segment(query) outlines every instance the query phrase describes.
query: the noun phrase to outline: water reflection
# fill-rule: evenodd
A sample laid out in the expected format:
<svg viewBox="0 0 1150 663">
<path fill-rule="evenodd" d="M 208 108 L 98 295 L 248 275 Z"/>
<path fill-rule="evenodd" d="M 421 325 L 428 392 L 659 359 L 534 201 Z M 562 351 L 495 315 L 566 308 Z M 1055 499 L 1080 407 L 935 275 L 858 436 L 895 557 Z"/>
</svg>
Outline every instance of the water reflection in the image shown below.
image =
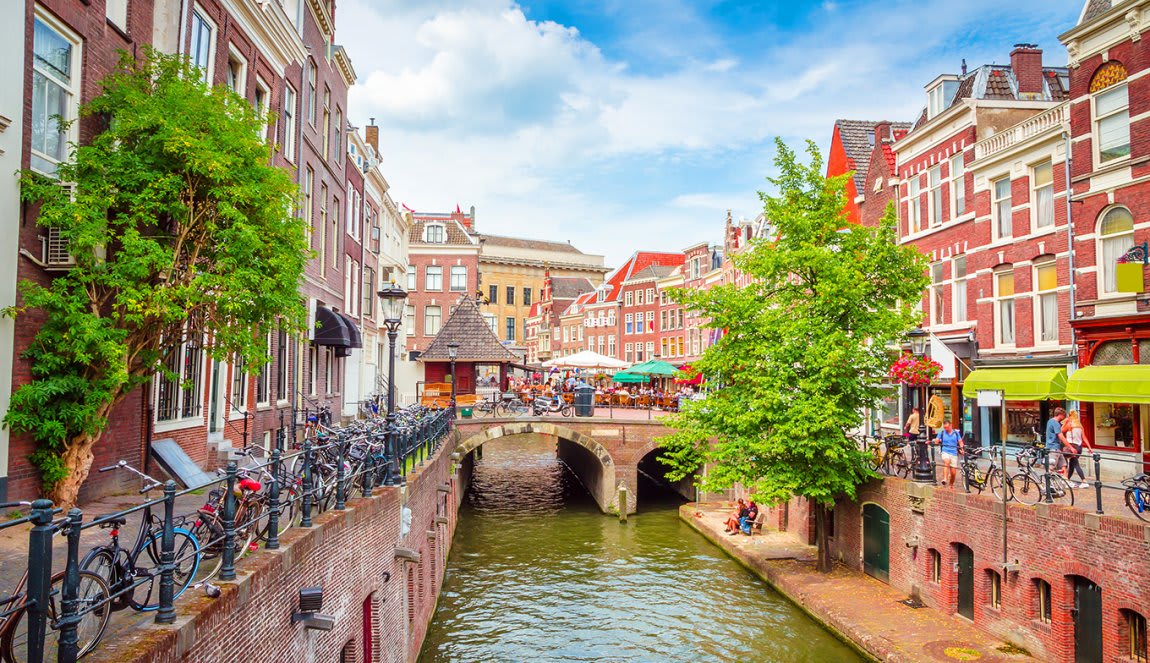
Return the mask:
<svg viewBox="0 0 1150 663">
<path fill-rule="evenodd" d="M 675 500 L 654 501 L 643 491 L 642 512 L 625 524 L 601 514 L 578 480 L 554 458 L 554 446 L 542 439 L 512 438 L 486 444 L 458 527 L 439 604 L 421 655 L 421 662 L 538 661 L 732 661 L 826 662 L 860 660 L 856 654 L 678 520 Z"/>
</svg>

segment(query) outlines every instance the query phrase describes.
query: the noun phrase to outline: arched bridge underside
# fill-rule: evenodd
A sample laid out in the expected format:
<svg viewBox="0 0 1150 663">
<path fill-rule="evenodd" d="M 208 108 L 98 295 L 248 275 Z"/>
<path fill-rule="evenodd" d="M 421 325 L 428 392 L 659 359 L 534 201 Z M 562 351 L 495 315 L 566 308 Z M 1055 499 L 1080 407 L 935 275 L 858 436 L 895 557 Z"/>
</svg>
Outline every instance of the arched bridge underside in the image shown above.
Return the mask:
<svg viewBox="0 0 1150 663">
<path fill-rule="evenodd" d="M 561 423 L 543 417 L 528 419 L 500 420 L 456 420 L 460 440 L 454 449 L 462 460 L 489 441 L 513 436 L 533 434 L 551 436 L 557 440 L 557 454 L 578 476 L 604 513 L 618 513 L 620 508 L 620 485 L 627 489 L 626 513 L 635 513 L 637 505 L 638 464 L 648 454 L 658 448 L 658 438 L 668 433 L 667 429 L 659 422 L 621 422 L 617 420 L 565 420 Z"/>
</svg>

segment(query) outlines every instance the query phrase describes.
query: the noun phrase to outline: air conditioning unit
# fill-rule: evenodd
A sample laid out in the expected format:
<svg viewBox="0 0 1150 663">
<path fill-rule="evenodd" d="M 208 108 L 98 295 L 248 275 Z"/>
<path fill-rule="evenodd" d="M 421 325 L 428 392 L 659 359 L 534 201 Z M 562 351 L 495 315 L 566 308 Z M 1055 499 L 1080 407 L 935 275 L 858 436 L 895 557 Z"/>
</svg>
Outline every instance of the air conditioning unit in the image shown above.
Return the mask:
<svg viewBox="0 0 1150 663">
<path fill-rule="evenodd" d="M 69 250 L 68 243 L 58 228 L 47 228 L 47 236 L 42 236 L 43 254 L 43 263 L 49 267 L 70 267 L 76 263 Z"/>
</svg>

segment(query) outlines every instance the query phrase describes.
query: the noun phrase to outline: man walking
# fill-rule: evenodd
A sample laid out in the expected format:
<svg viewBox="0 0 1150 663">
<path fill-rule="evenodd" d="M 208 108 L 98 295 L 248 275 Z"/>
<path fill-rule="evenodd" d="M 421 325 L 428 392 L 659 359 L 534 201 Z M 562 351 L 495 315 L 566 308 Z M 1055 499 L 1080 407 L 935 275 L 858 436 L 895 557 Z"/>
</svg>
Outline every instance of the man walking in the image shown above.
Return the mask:
<svg viewBox="0 0 1150 663">
<path fill-rule="evenodd" d="M 1062 452 L 1073 453 L 1071 446 L 1062 431 L 1062 422 L 1067 415 L 1063 407 L 1056 407 L 1053 412 L 1053 416 L 1047 421 L 1045 429 L 1045 444 L 1046 450 L 1049 455 L 1049 463 L 1052 471 L 1062 473 L 1065 466 L 1065 458 Z"/>
<path fill-rule="evenodd" d="M 939 431 L 936 441 L 941 447 L 941 459 L 944 465 L 946 478 L 945 483 L 953 488 L 955 484 L 960 455 L 965 451 L 961 433 L 953 428 L 951 421 L 947 420 L 943 426 L 943 430 Z"/>
</svg>

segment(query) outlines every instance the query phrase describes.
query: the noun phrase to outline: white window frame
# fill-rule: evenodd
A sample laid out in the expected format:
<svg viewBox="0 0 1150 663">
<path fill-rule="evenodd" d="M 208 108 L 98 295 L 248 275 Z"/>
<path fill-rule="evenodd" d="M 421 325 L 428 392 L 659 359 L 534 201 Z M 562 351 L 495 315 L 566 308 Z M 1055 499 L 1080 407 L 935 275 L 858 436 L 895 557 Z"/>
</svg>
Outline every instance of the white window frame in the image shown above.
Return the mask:
<svg viewBox="0 0 1150 663">
<path fill-rule="evenodd" d="M 154 401 L 157 405 L 154 418 L 157 431 L 168 430 L 185 426 L 192 422 L 201 422 L 204 418 L 203 400 L 204 396 L 205 377 L 208 363 L 204 340 L 200 338 L 198 344 L 199 352 L 197 374 L 193 375 L 185 373 L 189 343 L 188 339 L 180 344 L 175 360 L 179 376 L 177 381 L 168 385 L 172 389 L 175 402 L 175 417 L 161 419 L 161 411 L 158 406 L 160 401 L 160 382 L 168 379 L 161 373 L 157 373 L 153 381 Z M 187 381 L 193 384 L 190 400 L 183 386 Z M 191 401 L 195 411 L 190 415 L 183 414 Z"/>
<path fill-rule="evenodd" d="M 941 225 L 944 221 L 943 215 L 942 192 L 942 185 L 941 164 L 937 164 L 928 170 L 928 217 L 929 227 L 936 227 Z"/>
<path fill-rule="evenodd" d="M 1012 179 L 1008 175 L 990 181 L 992 202 L 991 208 L 992 216 L 992 235 L 995 240 L 1013 238 L 1013 216 Z M 1006 227 L 1009 233 L 1003 233 L 1002 202 L 1007 203 L 1006 216 L 1007 214 Z M 998 185 L 1003 182 L 1007 182 L 1007 196 L 1003 198 L 999 197 Z"/>
<path fill-rule="evenodd" d="M 916 234 L 922 230 L 921 218 L 920 189 L 919 174 L 914 174 L 908 179 L 907 192 L 907 202 L 908 234 Z"/>
<path fill-rule="evenodd" d="M 1117 292 L 1116 266 L 1118 262 L 1110 263 L 1106 258 L 1106 252 L 1107 242 L 1128 238 L 1132 248 L 1134 241 L 1134 228 L 1137 222 L 1129 208 L 1119 205 L 1115 205 L 1107 208 L 1099 215 L 1096 224 L 1096 261 L 1098 266 L 1097 275 L 1097 286 L 1099 298 L 1123 297 L 1126 293 Z M 1133 222 L 1130 230 L 1104 235 L 1102 225 L 1108 215 L 1113 211 L 1119 209 L 1125 209 L 1131 216 Z M 1115 281 L 1113 290 L 1109 286 L 1109 280 Z"/>
<path fill-rule="evenodd" d="M 225 76 L 225 86 L 241 97 L 246 97 L 246 90 L 248 66 L 247 60 L 233 45 L 229 43 L 228 48 L 228 61 Z M 234 60 L 239 66 L 235 79 L 229 83 L 227 79 L 232 74 L 232 63 Z"/>
<path fill-rule="evenodd" d="M 609 336 L 607 343 L 607 356 L 615 358 L 617 350 L 616 339 L 614 336 Z"/>
<path fill-rule="evenodd" d="M 1032 165 L 1029 169 L 1030 197 L 1031 203 L 1031 227 L 1033 232 L 1055 228 L 1056 220 L 1054 199 L 1055 195 L 1054 188 L 1054 175 L 1052 159 L 1046 159 Z M 1040 189 L 1050 189 L 1050 206 L 1049 223 L 1039 223 L 1043 220 L 1039 218 L 1039 198 Z M 1038 169 L 1044 165 L 1050 167 L 1051 179 L 1049 183 L 1041 187 L 1036 185 L 1036 176 Z"/>
<path fill-rule="evenodd" d="M 1055 260 L 1044 260 L 1033 265 L 1032 281 L 1033 285 L 1033 314 L 1035 346 L 1056 346 L 1059 342 L 1059 317 L 1057 271 L 1057 266 Z M 1044 316 L 1048 302 L 1052 302 L 1054 326 L 1052 339 L 1043 339 L 1043 328 Z M 1040 284 L 1039 271 L 1044 269 L 1050 269 L 1055 271 L 1055 287 L 1048 289 L 1042 289 Z"/>
<path fill-rule="evenodd" d="M 409 293 L 417 290 L 418 280 L 417 268 L 413 265 L 407 265 L 405 269 L 406 286 Z"/>
<path fill-rule="evenodd" d="M 314 128 L 316 124 L 318 66 L 313 59 L 309 59 L 305 67 L 304 77 L 305 91 L 307 98 L 305 101 L 305 115 L 308 122 Z"/>
<path fill-rule="evenodd" d="M 291 84 L 285 81 L 283 105 L 284 128 L 283 151 L 283 157 L 293 164 L 296 160 L 296 112 L 297 92 Z"/>
<path fill-rule="evenodd" d="M 964 153 L 960 152 L 951 158 L 949 163 L 950 191 L 952 218 L 958 218 L 967 212 L 966 202 Z"/>
<path fill-rule="evenodd" d="M 625 300 L 625 306 L 634 306 L 634 295 L 632 291 L 627 291 L 624 296 Z"/>
<path fill-rule="evenodd" d="M 35 5 L 34 23 L 39 22 L 70 44 L 69 71 L 70 82 L 66 82 L 49 70 L 37 65 L 35 55 L 31 54 L 34 80 L 36 75 L 42 76 L 51 85 L 58 86 L 68 97 L 65 110 L 66 116 L 60 119 L 72 123 L 62 131 L 58 131 L 64 156 L 63 160 L 36 149 L 35 141 L 31 140 L 31 169 L 54 177 L 58 165 L 70 157 L 69 145 L 78 141 L 78 122 L 73 122 L 78 118 L 80 93 L 82 86 L 82 39 L 38 5 Z M 45 119 L 45 132 L 56 132 L 57 126 L 53 113 Z M 47 110 L 47 102 L 45 98 L 45 110 Z M 37 122 L 33 118 L 32 125 Z"/>
<path fill-rule="evenodd" d="M 1000 270 L 993 272 L 993 284 L 995 304 L 994 309 L 995 337 L 995 348 L 1011 348 L 1016 347 L 1017 339 L 1017 305 L 1016 301 L 1017 285 L 1014 280 L 1015 276 L 1013 267 L 1009 269 Z M 1003 332 L 1002 312 L 1004 303 L 1011 303 L 1011 337 L 1009 341 L 1005 340 Z M 1000 276 L 1011 275 L 1013 292 L 1011 295 L 1003 296 L 1000 292 Z"/>
<path fill-rule="evenodd" d="M 424 270 L 424 290 L 431 292 L 438 292 L 443 290 L 443 270 L 441 265 L 427 265 Z M 433 270 L 438 270 L 433 275 Z"/>
<path fill-rule="evenodd" d="M 435 223 L 429 223 L 424 226 L 423 242 L 431 244 L 441 244 L 446 243 L 446 229 L 443 224 Z M 435 233 L 432 232 L 434 229 Z"/>
<path fill-rule="evenodd" d="M 106 19 L 122 31 L 127 34 L 128 25 L 127 21 L 128 15 L 128 0 L 106 0 Z"/>
<path fill-rule="evenodd" d="M 265 352 L 269 357 L 268 361 L 261 366 L 259 371 L 256 375 L 256 404 L 257 408 L 265 408 L 271 405 L 271 373 L 272 369 L 271 365 L 272 349 L 272 331 L 267 331 L 265 338 Z M 260 397 L 261 386 L 263 391 L 262 400 Z"/>
<path fill-rule="evenodd" d="M 624 317 L 624 323 L 625 321 L 624 330 L 624 334 L 630 334 L 634 333 L 634 329 L 633 314 L 627 313 Z"/>
<path fill-rule="evenodd" d="M 930 300 L 929 309 L 931 325 L 945 325 L 945 269 L 943 261 L 931 263 L 931 283 L 928 290 Z"/>
<path fill-rule="evenodd" d="M 438 305 L 426 305 L 424 311 L 424 336 L 435 336 L 441 328 L 442 324 L 442 308 Z M 428 314 L 434 309 L 436 314 L 434 317 Z M 437 320 L 433 327 L 431 323 L 432 319 Z"/>
<path fill-rule="evenodd" d="M 191 24 L 189 35 L 188 55 L 194 65 L 199 67 L 194 46 L 196 20 L 199 19 L 209 30 L 207 49 L 207 61 L 202 71 L 202 80 L 210 85 L 212 81 L 212 75 L 214 71 L 216 46 L 219 30 L 216 24 L 198 3 L 193 4 Z"/>
<path fill-rule="evenodd" d="M 1129 111 L 1129 90 L 1127 81 L 1103 88 L 1091 95 L 1092 140 L 1095 163 L 1098 167 L 1107 163 L 1119 162 L 1130 158 L 1131 143 Z M 1100 125 L 1102 121 L 1124 113 L 1127 117 L 1127 150 L 1126 154 L 1116 156 L 1103 160 L 1101 150 L 1101 138 Z M 1098 99 L 1121 90 L 1125 91 L 1127 99 L 1126 104 L 1111 111 L 1100 117 L 1097 110 L 1097 103 Z"/>
<path fill-rule="evenodd" d="M 469 289 L 467 287 L 468 279 L 468 271 L 466 266 L 460 265 L 455 265 L 450 267 L 449 274 L 449 290 L 452 292 L 465 292 Z M 457 276 L 462 276 L 462 283 L 457 286 Z"/>
<path fill-rule="evenodd" d="M 951 259 L 952 293 L 952 323 L 957 323 L 968 321 L 968 275 L 966 261 L 966 255 L 959 255 Z M 962 269 L 958 269 L 961 263 Z"/>
</svg>

